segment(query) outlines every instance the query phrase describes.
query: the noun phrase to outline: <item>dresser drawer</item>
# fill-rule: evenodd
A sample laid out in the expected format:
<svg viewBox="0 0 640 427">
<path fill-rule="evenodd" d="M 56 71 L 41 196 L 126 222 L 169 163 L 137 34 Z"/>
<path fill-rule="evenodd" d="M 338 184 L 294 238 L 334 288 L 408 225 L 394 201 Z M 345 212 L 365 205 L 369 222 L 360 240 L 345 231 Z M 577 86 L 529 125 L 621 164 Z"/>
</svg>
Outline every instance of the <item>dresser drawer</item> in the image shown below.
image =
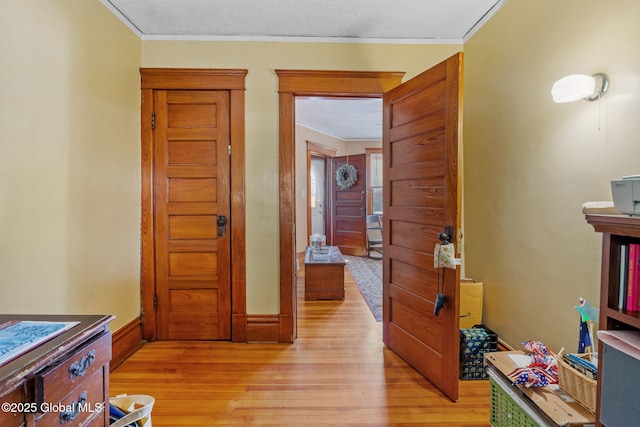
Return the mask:
<svg viewBox="0 0 640 427">
<path fill-rule="evenodd" d="M 97 417 L 103 417 L 105 405 L 104 374 L 101 368 L 84 379 L 86 380 L 58 401 L 43 404 L 42 409 L 49 409 L 49 412 L 44 413 L 37 419 L 35 425 L 38 427 L 57 427 L 61 426 L 70 427 L 77 427 L 90 425 L 93 419 Z"/>
<path fill-rule="evenodd" d="M 109 363 L 111 356 L 111 336 L 110 332 L 105 332 L 77 349 L 68 357 L 43 371 L 36 376 L 35 393 L 38 404 L 50 404 L 60 401 L 70 390 L 75 388 L 98 371 L 102 374 L 103 366 Z"/>
<path fill-rule="evenodd" d="M 83 427 L 104 427 L 109 426 L 110 422 L 109 413 L 109 408 L 106 406 L 104 410 L 92 419 L 88 421 L 88 424 L 83 424 Z"/>
<path fill-rule="evenodd" d="M 0 410 L 0 426 L 5 427 L 20 427 L 25 425 L 25 414 L 23 411 L 31 409 L 31 405 L 25 403 L 25 385 L 23 381 L 17 387 L 1 396 L 0 397 L 0 401 L 3 405 L 2 410 Z"/>
</svg>

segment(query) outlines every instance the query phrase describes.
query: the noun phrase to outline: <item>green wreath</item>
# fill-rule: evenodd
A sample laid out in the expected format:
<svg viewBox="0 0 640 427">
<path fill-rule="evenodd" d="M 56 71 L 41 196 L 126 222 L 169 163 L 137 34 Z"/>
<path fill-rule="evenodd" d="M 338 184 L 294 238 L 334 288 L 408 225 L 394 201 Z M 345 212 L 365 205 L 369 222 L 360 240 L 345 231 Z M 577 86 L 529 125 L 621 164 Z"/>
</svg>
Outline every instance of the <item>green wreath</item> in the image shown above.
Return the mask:
<svg viewBox="0 0 640 427">
<path fill-rule="evenodd" d="M 357 180 L 357 169 L 353 165 L 349 164 L 345 164 L 336 169 L 336 182 L 341 190 L 345 190 L 351 188 L 356 184 Z"/>
</svg>

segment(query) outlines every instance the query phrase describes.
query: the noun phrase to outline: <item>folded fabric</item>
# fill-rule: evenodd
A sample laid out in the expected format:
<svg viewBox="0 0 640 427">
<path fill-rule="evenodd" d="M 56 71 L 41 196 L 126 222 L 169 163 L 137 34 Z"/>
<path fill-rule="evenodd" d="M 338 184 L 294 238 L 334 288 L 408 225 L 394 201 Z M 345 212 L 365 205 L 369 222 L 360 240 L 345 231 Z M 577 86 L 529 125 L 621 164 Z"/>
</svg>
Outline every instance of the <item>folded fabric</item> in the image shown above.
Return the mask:
<svg viewBox="0 0 640 427">
<path fill-rule="evenodd" d="M 598 201 L 594 202 L 587 202 L 582 205 L 582 214 L 598 214 L 607 215 L 605 214 L 614 215 L 618 215 L 622 213 L 616 209 L 612 201 Z"/>
<path fill-rule="evenodd" d="M 517 368 L 507 376 L 516 384 L 521 384 L 527 387 L 535 386 L 540 387 L 558 383 L 558 365 L 556 357 L 542 342 L 529 340 L 522 343 L 525 348 L 530 352 L 531 363 L 525 367 Z"/>
<path fill-rule="evenodd" d="M 555 376 L 542 367 L 529 366 L 525 368 L 519 368 L 509 374 L 509 378 L 516 384 L 522 384 L 527 388 L 532 386 L 539 387 L 547 386 L 550 384 L 556 384 L 558 381 L 557 375 Z"/>
</svg>

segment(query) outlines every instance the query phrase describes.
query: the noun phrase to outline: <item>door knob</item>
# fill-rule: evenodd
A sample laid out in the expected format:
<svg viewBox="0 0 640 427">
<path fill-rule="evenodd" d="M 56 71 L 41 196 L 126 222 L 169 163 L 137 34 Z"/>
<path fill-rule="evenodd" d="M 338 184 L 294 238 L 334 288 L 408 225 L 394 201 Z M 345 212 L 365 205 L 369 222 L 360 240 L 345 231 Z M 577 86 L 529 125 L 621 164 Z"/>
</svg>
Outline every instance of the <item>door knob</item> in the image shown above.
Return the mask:
<svg viewBox="0 0 640 427">
<path fill-rule="evenodd" d="M 218 237 L 224 237 L 226 233 L 226 228 L 227 220 L 226 216 L 222 215 L 219 215 L 218 218 L 217 222 L 218 230 Z"/>
</svg>

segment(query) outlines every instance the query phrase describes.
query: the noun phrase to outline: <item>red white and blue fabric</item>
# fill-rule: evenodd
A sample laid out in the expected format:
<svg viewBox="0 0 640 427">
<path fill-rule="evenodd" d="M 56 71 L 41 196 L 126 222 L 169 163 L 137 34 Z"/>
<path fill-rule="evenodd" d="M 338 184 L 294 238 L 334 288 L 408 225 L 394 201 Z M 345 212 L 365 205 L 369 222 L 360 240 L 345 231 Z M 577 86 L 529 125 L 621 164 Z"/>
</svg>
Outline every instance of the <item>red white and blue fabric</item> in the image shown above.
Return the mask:
<svg viewBox="0 0 640 427">
<path fill-rule="evenodd" d="M 537 341 L 526 341 L 521 344 L 530 352 L 531 363 L 525 367 L 517 368 L 507 376 L 516 384 L 521 384 L 527 387 L 540 387 L 558 383 L 558 368 L 557 361 L 555 357 L 544 344 Z"/>
</svg>

